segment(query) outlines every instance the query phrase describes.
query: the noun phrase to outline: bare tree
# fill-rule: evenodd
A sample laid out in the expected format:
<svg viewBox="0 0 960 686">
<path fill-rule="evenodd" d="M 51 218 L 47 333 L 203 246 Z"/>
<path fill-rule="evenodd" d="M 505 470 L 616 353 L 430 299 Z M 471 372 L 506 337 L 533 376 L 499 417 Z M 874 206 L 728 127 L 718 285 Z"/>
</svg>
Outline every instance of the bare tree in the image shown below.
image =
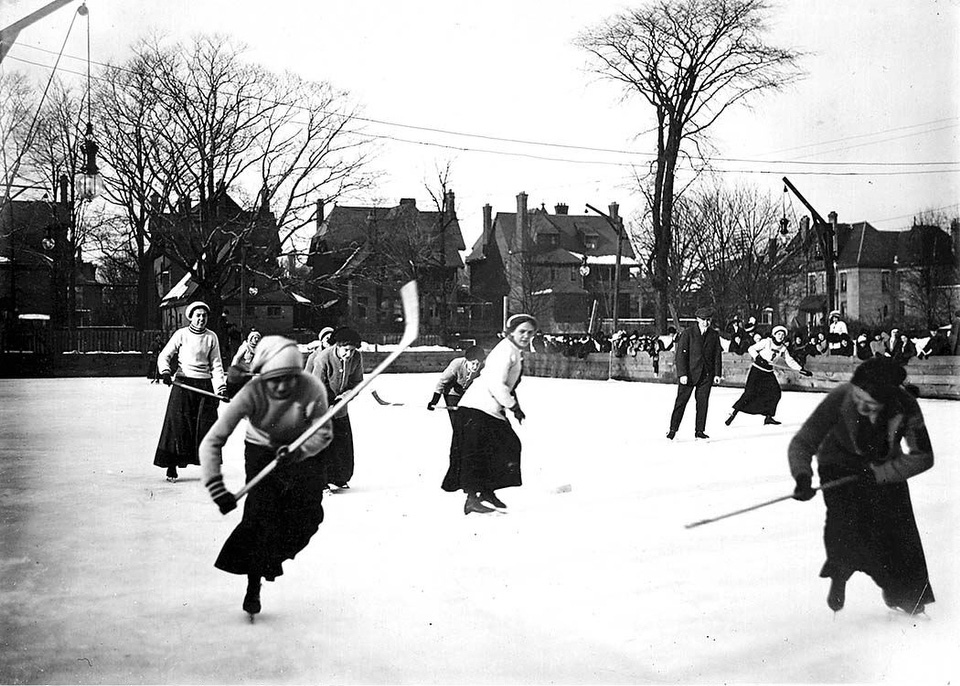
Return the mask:
<svg viewBox="0 0 960 686">
<path fill-rule="evenodd" d="M 36 184 L 36 180 L 22 178 L 20 164 L 27 144 L 36 105 L 34 101 L 35 89 L 24 74 L 17 72 L 0 73 L 0 166 L 3 176 L 3 198 L 0 198 L 0 207 L 9 198 L 13 199 Z"/>
<path fill-rule="evenodd" d="M 355 112 L 346 94 L 325 83 L 307 82 L 291 74 L 277 75 L 242 61 L 242 47 L 220 37 L 198 37 L 189 45 L 164 46 L 157 38 L 134 46 L 135 57 L 121 68 L 126 76 L 102 91 L 100 105 L 106 111 L 104 125 L 123 127 L 123 139 L 103 150 L 112 200 L 126 212 L 144 270 L 149 262 L 149 246 L 162 242 L 163 253 L 191 275 L 200 293 L 217 313 L 239 269 L 252 270 L 265 279 L 279 279 L 283 273 L 275 258 L 302 250 L 301 230 L 312 224 L 316 199 L 331 202 L 347 192 L 367 187 L 371 177 L 364 171 L 371 147 L 354 134 Z M 256 204 L 224 215 L 226 193 L 239 198 L 237 188 L 252 188 L 256 193 Z M 158 214 L 151 198 L 159 197 L 162 208 L 172 210 L 177 195 L 181 211 L 189 199 L 191 220 L 182 221 L 169 212 Z M 264 246 L 254 235 L 268 220 L 268 210 L 277 231 L 273 246 Z M 170 220 L 164 223 L 146 221 L 161 216 Z"/>
<path fill-rule="evenodd" d="M 768 5 L 764 0 L 657 0 L 644 7 L 622 13 L 580 34 L 576 43 L 590 54 L 597 74 L 622 86 L 624 99 L 637 94 L 655 109 L 658 154 L 651 165 L 652 282 L 658 293 L 657 326 L 665 327 L 670 285 L 670 253 L 672 246 L 676 171 L 685 144 L 700 144 L 708 128 L 731 106 L 759 92 L 780 89 L 800 76 L 796 66 L 799 52 L 769 46 L 763 41 Z"/>
</svg>

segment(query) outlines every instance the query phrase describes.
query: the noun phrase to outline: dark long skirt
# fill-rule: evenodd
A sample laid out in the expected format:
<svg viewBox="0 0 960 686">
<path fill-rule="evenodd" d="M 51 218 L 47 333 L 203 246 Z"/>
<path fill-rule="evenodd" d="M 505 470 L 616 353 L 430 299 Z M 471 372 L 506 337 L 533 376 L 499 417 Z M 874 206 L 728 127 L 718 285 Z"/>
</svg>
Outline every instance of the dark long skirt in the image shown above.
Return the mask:
<svg viewBox="0 0 960 686">
<path fill-rule="evenodd" d="M 352 479 L 354 472 L 354 449 L 350 419 L 348 415 L 341 418 L 332 418 L 333 437 L 330 444 L 320 455 L 321 460 L 325 464 L 327 483 L 341 486 L 348 483 Z"/>
<path fill-rule="evenodd" d="M 201 441 L 218 418 L 218 400 L 172 385 L 169 397 L 163 425 L 154 460 L 156 466 L 166 468 L 200 464 L 198 451 Z M 212 380 L 182 377 L 177 377 L 177 382 L 213 393 Z"/>
<path fill-rule="evenodd" d="M 847 485 L 823 491 L 826 508 L 824 539 L 827 559 L 820 573 L 820 577 L 846 579 L 856 571 L 867 573 L 885 592 L 887 598 L 898 605 L 910 608 L 934 602 L 934 595 L 930 586 L 925 558 L 913 511 L 907 482 L 880 485 L 860 480 Z M 819 473 L 821 484 L 848 475 L 844 471 L 821 466 Z"/>
<path fill-rule="evenodd" d="M 775 416 L 782 392 L 774 372 L 765 372 L 751 365 L 742 395 L 734 404 L 733 408 L 741 413 L 768 416 Z"/>
<path fill-rule="evenodd" d="M 245 499 L 242 519 L 226 541 L 215 563 L 217 568 L 230 573 L 244 575 L 258 575 L 269 581 L 283 574 L 282 563 L 293 558 L 306 546 L 324 518 L 322 503 L 323 491 L 326 484 L 323 467 L 318 454 L 300 463 L 278 467 L 252 489 Z M 275 458 L 275 452 L 268 448 L 247 443 L 245 451 L 245 469 L 247 483 Z"/>
<path fill-rule="evenodd" d="M 452 430 L 449 456 L 448 469 L 441 485 L 442 490 L 453 492 L 460 490 L 459 481 L 461 444 L 462 444 L 462 424 L 460 411 L 447 411 Z M 445 403 L 449 407 L 458 407 L 461 396 L 456 394 L 444 394 Z"/>
<path fill-rule="evenodd" d="M 521 472 L 521 442 L 508 421 L 496 418 L 473 408 L 460 407 L 457 411 L 461 425 L 460 440 L 460 457 L 458 469 L 452 463 L 442 487 L 448 491 L 462 490 L 469 493 L 481 492 L 522 485 Z"/>
</svg>

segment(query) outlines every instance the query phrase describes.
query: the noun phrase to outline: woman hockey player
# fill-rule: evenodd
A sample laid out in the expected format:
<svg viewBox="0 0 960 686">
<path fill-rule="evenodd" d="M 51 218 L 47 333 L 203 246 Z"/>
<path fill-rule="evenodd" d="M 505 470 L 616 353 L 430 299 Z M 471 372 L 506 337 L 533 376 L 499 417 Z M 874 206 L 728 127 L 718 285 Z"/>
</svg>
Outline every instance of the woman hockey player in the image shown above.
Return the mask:
<svg viewBox="0 0 960 686">
<path fill-rule="evenodd" d="M 857 366 L 850 382 L 838 386 L 823 400 L 790 443 L 788 453 L 790 471 L 796 482 L 794 498 L 805 501 L 813 498 L 811 458 L 816 453 L 820 484 L 852 476 L 858 477 L 847 483 L 823 490 L 826 512 L 824 535 L 826 559 L 819 576 L 832 579 L 826 603 L 836 612 L 844 606 L 846 581 L 859 570 L 871 576 L 881 589 L 884 602 L 890 607 L 912 614 L 923 613 L 925 605 L 934 601 L 924 554 L 912 507 L 907 479 L 933 467 L 933 453 L 921 410 L 915 397 L 902 386 L 906 372 L 897 362 L 886 358 L 873 358 Z"/>
<path fill-rule="evenodd" d="M 320 381 L 302 371 L 303 358 L 295 342 L 279 336 L 266 336 L 259 344 L 250 369 L 255 375 L 237 394 L 203 440 L 200 450 L 204 484 L 223 515 L 236 508 L 236 498 L 225 487 L 221 471 L 223 446 L 243 418 L 248 420 L 245 436 L 245 474 L 248 482 L 276 457 L 277 450 L 295 440 L 327 410 L 327 394 Z M 322 496 L 326 483 L 323 465 L 318 455 L 331 441 L 331 429 L 328 422 L 311 436 L 295 453 L 287 453 L 278 466 L 250 491 L 246 499 L 242 519 L 225 543 L 215 563 L 216 567 L 229 573 L 247 576 L 248 584 L 242 607 L 251 617 L 261 611 L 260 593 L 261 579 L 272 581 L 283 573 L 282 564 L 304 548 L 323 520 Z"/>
<path fill-rule="evenodd" d="M 479 375 L 486 354 L 481 346 L 475 345 L 467 349 L 463 357 L 458 357 L 451 361 L 442 374 L 432 397 L 426 408 L 433 411 L 442 396 L 448 408 L 457 408 L 461 397 Z M 454 492 L 460 489 L 457 476 L 460 468 L 460 453 L 462 422 L 458 412 L 449 411 L 448 414 L 452 430 L 448 469 L 441 486 L 445 491 Z"/>
<path fill-rule="evenodd" d="M 311 372 L 324 386 L 331 403 L 335 403 L 339 398 L 363 381 L 363 367 L 362 356 L 358 349 L 361 343 L 360 335 L 353 328 L 341 327 L 332 332 L 330 338 L 331 346 L 320 353 L 317 357 Z M 353 476 L 355 463 L 352 430 L 347 406 L 333 418 L 333 427 L 334 437 L 323 457 L 327 470 L 328 484 L 339 489 L 348 489 L 350 480 Z"/>
<path fill-rule="evenodd" d="M 743 393 L 733 406 L 733 410 L 725 422 L 727 426 L 731 425 L 738 413 L 742 412 L 746 414 L 764 415 L 764 425 L 777 425 L 781 423 L 775 419 L 776 412 L 782 393 L 774 372 L 773 362 L 781 357 L 789 367 L 805 376 L 811 376 L 810 372 L 803 368 L 790 354 L 786 343 L 787 329 L 781 325 L 773 328 L 770 338 L 763 338 L 749 347 L 747 352 L 753 359 L 753 363 L 748 374 Z"/>
<path fill-rule="evenodd" d="M 175 357 L 177 362 L 176 381 L 180 384 L 209 393 L 214 391 L 221 396 L 226 392 L 226 383 L 217 335 L 208 329 L 209 308 L 205 303 L 197 301 L 187 306 L 185 315 L 190 325 L 177 330 L 159 354 L 157 364 L 159 374 L 164 384 L 171 386 L 173 382 L 172 365 Z M 201 440 L 217 419 L 218 399 L 177 386 L 172 386 L 154 462 L 155 465 L 166 469 L 166 481 L 175 482 L 178 477 L 178 467 L 183 468 L 190 464 L 200 465 L 198 450 Z"/>
<path fill-rule="evenodd" d="M 505 410 L 510 410 L 521 424 L 525 416 L 520 406 L 515 390 L 521 376 L 523 351 L 528 351 L 537 326 L 536 318 L 526 314 L 516 314 L 508 319 L 503 338 L 488 355 L 478 378 L 465 392 L 458 406 L 461 434 L 460 464 L 457 473 L 449 473 L 444 481 L 444 490 L 463 490 L 466 495 L 464 513 L 487 513 L 507 507 L 495 494 L 497 489 L 521 485 L 520 441 L 506 417 Z"/>
</svg>

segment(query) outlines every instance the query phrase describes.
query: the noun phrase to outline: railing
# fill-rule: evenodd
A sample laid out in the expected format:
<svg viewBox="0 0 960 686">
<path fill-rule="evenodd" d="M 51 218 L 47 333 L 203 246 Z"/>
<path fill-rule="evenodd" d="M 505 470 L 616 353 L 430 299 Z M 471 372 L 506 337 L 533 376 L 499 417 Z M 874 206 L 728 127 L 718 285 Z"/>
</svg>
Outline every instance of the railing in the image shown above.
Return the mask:
<svg viewBox="0 0 960 686">
<path fill-rule="evenodd" d="M 140 331 L 126 327 L 80 327 L 74 330 L 52 330 L 42 327 L 8 327 L 0 331 L 0 353 L 46 355 L 59 353 L 120 352 L 145 352 L 155 345 L 157 336 L 162 332 L 152 330 Z"/>
</svg>

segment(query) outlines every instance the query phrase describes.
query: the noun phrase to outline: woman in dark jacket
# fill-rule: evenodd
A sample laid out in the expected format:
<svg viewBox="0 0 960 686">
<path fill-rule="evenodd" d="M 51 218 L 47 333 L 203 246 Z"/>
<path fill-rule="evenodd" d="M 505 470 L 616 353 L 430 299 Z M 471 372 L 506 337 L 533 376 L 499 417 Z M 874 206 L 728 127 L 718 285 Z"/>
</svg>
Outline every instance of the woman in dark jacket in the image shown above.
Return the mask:
<svg viewBox="0 0 960 686">
<path fill-rule="evenodd" d="M 792 440 L 789 447 L 789 465 L 797 486 L 793 496 L 800 501 L 813 498 L 811 459 L 815 454 L 826 507 L 824 538 L 827 559 L 819 575 L 832 580 L 826 603 L 836 612 L 844 606 L 846 581 L 856 570 L 869 574 L 882 590 L 883 600 L 888 606 L 912 614 L 923 613 L 925 605 L 934 601 L 922 546 L 912 507 L 907 479 L 931 468 L 935 459 L 918 401 L 902 385 L 906 377 L 905 369 L 889 358 L 872 358 L 857 367 L 850 382 L 840 385 L 828 394 Z M 829 487 L 829 483 L 853 476 L 852 480 Z"/>
</svg>

